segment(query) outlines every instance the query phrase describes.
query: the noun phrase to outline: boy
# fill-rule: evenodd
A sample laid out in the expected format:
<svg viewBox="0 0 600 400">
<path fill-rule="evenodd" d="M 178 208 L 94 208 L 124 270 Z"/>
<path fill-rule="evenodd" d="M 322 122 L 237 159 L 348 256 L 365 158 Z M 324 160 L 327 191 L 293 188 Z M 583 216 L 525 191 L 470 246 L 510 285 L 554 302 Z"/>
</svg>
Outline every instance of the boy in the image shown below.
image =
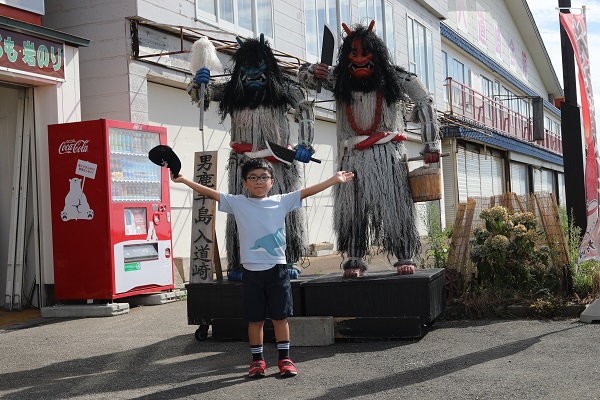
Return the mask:
<svg viewBox="0 0 600 400">
<path fill-rule="evenodd" d="M 286 241 L 285 217 L 287 213 L 302 206 L 301 200 L 324 190 L 336 184 L 351 181 L 355 175 L 351 172 L 340 171 L 327 180 L 307 188 L 286 194 L 267 196 L 273 184 L 273 168 L 267 160 L 251 159 L 244 164 L 241 171 L 243 183 L 250 196 L 221 193 L 215 190 L 189 180 L 180 174 L 176 177 L 172 176 L 173 182 L 180 182 L 203 195 L 219 202 L 219 210 L 234 215 L 239 233 L 241 262 L 244 268 L 243 277 L 243 292 L 244 316 L 248 321 L 248 334 L 253 360 L 250 367 L 249 378 L 264 378 L 266 366 L 263 355 L 263 331 L 264 321 L 268 314 L 273 322 L 279 355 L 278 367 L 282 377 L 291 377 L 296 375 L 297 371 L 289 356 L 290 338 L 287 317 L 292 315 L 292 296 L 285 255 Z"/>
</svg>

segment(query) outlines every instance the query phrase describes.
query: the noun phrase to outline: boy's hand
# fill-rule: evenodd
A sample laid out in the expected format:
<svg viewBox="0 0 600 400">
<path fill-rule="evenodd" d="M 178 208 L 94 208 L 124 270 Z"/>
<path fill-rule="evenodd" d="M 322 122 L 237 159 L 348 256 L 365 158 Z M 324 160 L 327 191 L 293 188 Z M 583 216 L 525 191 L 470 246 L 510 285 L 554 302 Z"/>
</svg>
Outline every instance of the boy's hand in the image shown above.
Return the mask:
<svg viewBox="0 0 600 400">
<path fill-rule="evenodd" d="M 342 171 L 338 171 L 334 177 L 338 183 L 345 183 L 350 181 L 353 180 L 354 176 L 353 172 Z"/>
<path fill-rule="evenodd" d="M 301 190 L 301 199 L 311 196 L 337 184 L 344 183 L 351 181 L 354 177 L 354 172 L 338 171 L 335 175 L 328 179 L 315 185 L 305 188 Z"/>
<path fill-rule="evenodd" d="M 184 182 L 185 178 L 185 176 L 180 173 L 179 173 L 177 177 L 175 177 L 171 172 L 171 180 L 174 182 L 179 183 Z"/>
</svg>

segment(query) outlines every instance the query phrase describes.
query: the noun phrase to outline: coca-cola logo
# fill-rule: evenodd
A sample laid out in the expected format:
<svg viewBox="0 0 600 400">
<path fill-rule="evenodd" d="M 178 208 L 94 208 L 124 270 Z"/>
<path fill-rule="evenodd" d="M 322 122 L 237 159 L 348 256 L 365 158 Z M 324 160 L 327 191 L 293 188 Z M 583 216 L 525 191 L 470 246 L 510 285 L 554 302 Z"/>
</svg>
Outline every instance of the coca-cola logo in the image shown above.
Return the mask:
<svg viewBox="0 0 600 400">
<path fill-rule="evenodd" d="M 58 154 L 75 153 L 84 153 L 88 151 L 88 144 L 89 140 L 82 140 L 68 139 L 61 143 L 58 150 Z"/>
</svg>

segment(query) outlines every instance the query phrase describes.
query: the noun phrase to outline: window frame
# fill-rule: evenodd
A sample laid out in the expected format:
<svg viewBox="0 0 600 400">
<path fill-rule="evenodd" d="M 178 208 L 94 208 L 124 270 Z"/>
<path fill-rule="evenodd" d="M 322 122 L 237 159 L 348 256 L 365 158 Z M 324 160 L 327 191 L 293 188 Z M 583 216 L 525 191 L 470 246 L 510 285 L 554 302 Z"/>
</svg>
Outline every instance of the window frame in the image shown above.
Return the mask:
<svg viewBox="0 0 600 400">
<path fill-rule="evenodd" d="M 375 20 L 375 26 L 374 28 L 376 33 L 386 45 L 392 57 L 392 59 L 395 63 L 396 58 L 395 33 L 395 26 L 393 17 L 394 13 L 394 5 L 392 1 L 388 0 L 363 0 L 362 3 L 366 4 L 366 9 L 359 3 L 357 7 L 358 13 L 358 21 L 364 25 L 370 24 L 371 20 Z"/>
<path fill-rule="evenodd" d="M 435 78 L 435 68 L 434 51 L 433 34 L 432 30 L 411 15 L 407 14 L 406 20 L 408 55 L 408 66 L 409 72 L 416 73 L 430 93 L 435 94 L 436 87 Z M 424 34 L 424 38 L 415 38 L 415 23 L 418 24 L 417 28 L 422 28 Z M 418 64 L 419 61 L 423 64 L 425 73 L 422 73 Z M 422 55 L 418 54 L 422 48 L 426 54 Z M 448 62 L 445 67 L 450 68 Z M 420 42 L 425 42 L 422 46 Z"/>
<path fill-rule="evenodd" d="M 448 78 L 463 85 L 467 88 L 471 88 L 471 70 L 469 66 L 461 61 L 453 57 L 446 52 L 442 50 L 442 64 L 443 72 L 445 75 L 444 82 Z M 454 107 L 455 106 L 463 107 L 463 98 L 462 91 L 456 86 L 448 87 L 450 86 L 445 86 L 444 93 L 444 100 L 447 105 L 450 100 L 450 90 L 453 90 L 452 97 Z M 465 107 L 470 107 L 471 99 L 470 101 L 470 96 L 465 95 Z"/>
<path fill-rule="evenodd" d="M 257 37 L 262 33 L 267 39 L 274 40 L 274 9 L 273 4 L 274 0 L 269 0 L 269 7 L 262 7 L 268 10 L 270 17 L 271 32 L 259 32 L 258 11 L 258 2 L 261 0 L 250 0 L 250 12 L 252 23 L 252 30 L 248 30 L 247 28 L 240 26 L 239 22 L 240 14 L 239 9 L 241 0 L 211 0 L 205 1 L 199 0 L 195 0 L 195 16 L 197 20 L 202 20 L 211 23 L 216 23 L 219 27 L 244 37 Z M 233 22 L 221 17 L 221 6 L 227 2 L 232 4 Z M 201 3 L 212 3 L 212 7 L 214 14 L 201 8 Z"/>
<path fill-rule="evenodd" d="M 323 32 L 322 27 L 326 22 L 336 37 L 336 44 L 341 43 L 342 21 L 350 26 L 351 20 L 351 8 L 349 4 L 342 4 L 345 0 L 305 0 L 304 5 L 306 56 L 308 60 L 320 61 Z M 307 6 L 309 3 L 312 7 L 311 10 L 315 14 L 310 16 L 307 14 L 309 10 Z M 335 16 L 331 17 L 332 3 L 335 3 Z M 317 30 L 309 34 L 309 28 Z M 321 15 L 324 15 L 325 22 L 321 21 Z M 307 21 L 314 21 L 314 24 L 308 24 Z M 346 16 L 341 14 L 346 14 L 347 11 L 347 20 L 345 21 Z M 333 21 L 336 26 L 331 26 Z M 335 56 L 336 48 L 334 52 L 334 60 Z M 316 49 L 316 54 L 312 51 Z M 311 44 L 314 48 L 310 48 Z"/>
</svg>

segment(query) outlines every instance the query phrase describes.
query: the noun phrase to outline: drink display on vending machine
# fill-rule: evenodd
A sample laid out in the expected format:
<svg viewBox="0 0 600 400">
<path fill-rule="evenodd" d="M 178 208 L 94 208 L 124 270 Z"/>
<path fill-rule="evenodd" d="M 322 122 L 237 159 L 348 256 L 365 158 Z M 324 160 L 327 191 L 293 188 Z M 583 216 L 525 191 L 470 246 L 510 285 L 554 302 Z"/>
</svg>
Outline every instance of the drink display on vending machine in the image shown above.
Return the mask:
<svg viewBox="0 0 600 400">
<path fill-rule="evenodd" d="M 150 162 L 147 152 L 154 147 L 167 142 L 166 128 L 103 119 L 91 121 L 51 125 L 48 129 L 54 263 L 55 297 L 59 300 L 113 299 L 140 294 L 173 289 L 173 271 L 171 229 L 171 214 L 169 198 L 169 178 L 166 170 Z"/>
</svg>

